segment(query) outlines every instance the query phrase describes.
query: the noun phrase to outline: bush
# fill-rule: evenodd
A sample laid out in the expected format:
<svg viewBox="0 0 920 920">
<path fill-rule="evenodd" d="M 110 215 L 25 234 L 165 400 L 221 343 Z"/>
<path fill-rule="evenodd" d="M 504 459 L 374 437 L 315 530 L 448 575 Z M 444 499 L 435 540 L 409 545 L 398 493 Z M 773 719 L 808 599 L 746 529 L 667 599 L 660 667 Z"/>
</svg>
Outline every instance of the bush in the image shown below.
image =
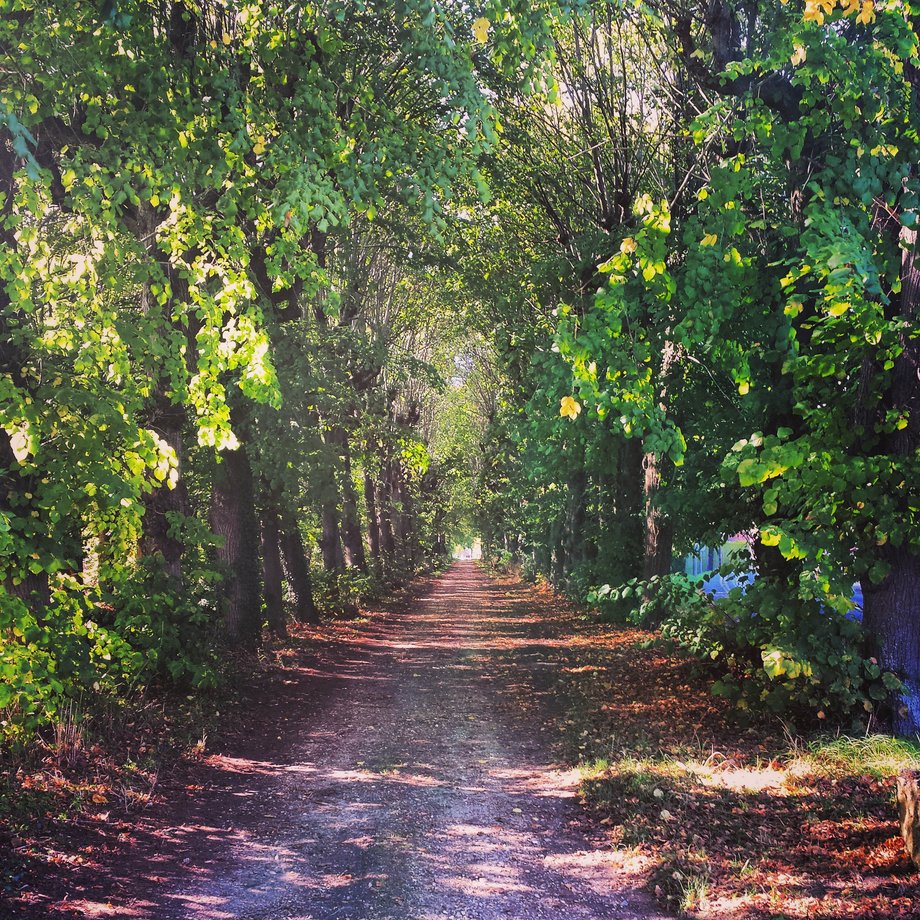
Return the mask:
<svg viewBox="0 0 920 920">
<path fill-rule="evenodd" d="M 856 724 L 883 705 L 900 683 L 893 673 L 883 672 L 874 658 L 864 656 L 862 628 L 856 620 L 832 609 L 806 579 L 794 587 L 766 579 L 756 579 L 744 588 L 734 587 L 726 597 L 714 599 L 687 575 L 675 574 L 642 582 L 635 579 L 615 588 L 607 585 L 592 589 L 586 597 L 605 620 L 647 625 L 650 619 L 660 626 L 661 635 L 720 671 L 711 692 L 727 699 L 741 712 L 782 714 L 786 718 L 850 719 Z"/>
<path fill-rule="evenodd" d="M 142 564 L 122 572 L 117 581 L 101 585 L 86 585 L 73 575 L 58 575 L 54 580 L 48 604 L 35 614 L 23 600 L 4 593 L 0 615 L 0 738 L 22 741 L 42 726 L 54 721 L 65 701 L 87 695 L 113 695 L 160 679 L 194 688 L 214 687 L 219 681 L 218 662 L 214 650 L 214 624 L 216 620 L 216 575 L 208 571 L 191 572 L 183 590 L 176 593 L 156 567 Z"/>
<path fill-rule="evenodd" d="M 488 559 L 488 565 L 494 571 L 500 574 L 511 574 L 515 563 L 514 556 L 508 551 L 504 549 L 497 549 L 491 553 Z"/>
<path fill-rule="evenodd" d="M 217 686 L 219 660 L 216 651 L 219 616 L 219 588 L 222 578 L 216 571 L 206 568 L 187 573 L 183 590 L 177 594 L 174 587 L 156 567 L 149 566 L 112 589 L 108 597 L 109 614 L 100 618 L 111 634 L 119 636 L 138 657 L 133 679 L 143 681 L 164 678 L 181 685 L 202 689 Z"/>
<path fill-rule="evenodd" d="M 328 572 L 324 569 L 314 570 L 311 574 L 313 585 L 315 603 L 320 610 L 332 615 L 349 615 L 354 613 L 362 601 L 375 596 L 379 591 L 379 587 L 374 577 L 349 567 L 340 573 Z"/>
</svg>

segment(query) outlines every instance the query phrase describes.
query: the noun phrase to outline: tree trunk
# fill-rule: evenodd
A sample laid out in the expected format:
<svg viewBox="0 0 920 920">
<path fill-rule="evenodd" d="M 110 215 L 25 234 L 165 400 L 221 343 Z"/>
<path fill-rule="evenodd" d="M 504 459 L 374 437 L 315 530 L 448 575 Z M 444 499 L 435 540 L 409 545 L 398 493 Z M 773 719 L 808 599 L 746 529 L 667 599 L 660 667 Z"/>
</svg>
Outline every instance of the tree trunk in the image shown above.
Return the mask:
<svg viewBox="0 0 920 920">
<path fill-rule="evenodd" d="M 670 573 L 672 557 L 673 532 L 671 523 L 658 506 L 658 496 L 660 485 L 660 461 L 656 454 L 649 452 L 644 455 L 643 462 L 644 474 L 645 520 L 643 564 L 643 579 L 647 580 L 653 577 L 661 577 Z"/>
<path fill-rule="evenodd" d="M 342 432 L 341 441 L 343 466 L 342 479 L 342 537 L 346 564 L 363 572 L 367 572 L 367 563 L 357 504 L 357 498 L 352 475 L 350 451 L 346 432 Z"/>
<path fill-rule="evenodd" d="M 904 689 L 892 695 L 892 720 L 894 733 L 901 736 L 913 737 L 920 733 L 920 556 L 901 546 L 886 554 L 892 572 L 878 585 L 864 584 L 864 615 L 863 624 L 869 635 L 869 640 L 883 669 L 893 671 L 901 680 Z"/>
<path fill-rule="evenodd" d="M 283 522 L 283 532 L 281 538 L 281 544 L 289 584 L 294 595 L 296 604 L 294 616 L 297 621 L 314 624 L 320 622 L 313 596 L 309 562 L 297 522 L 285 515 Z"/>
<path fill-rule="evenodd" d="M 408 482 L 400 475 L 401 537 L 404 547 L 404 553 L 410 568 L 414 572 L 418 564 L 420 546 L 418 541 L 414 506 L 414 499 Z"/>
<path fill-rule="evenodd" d="M 269 507 L 263 511 L 261 518 L 261 540 L 266 616 L 269 627 L 275 635 L 282 637 L 287 636 L 283 602 L 283 575 L 280 546 L 280 528 L 278 514 L 274 507 Z"/>
<path fill-rule="evenodd" d="M 222 453 L 216 466 L 210 504 L 209 521 L 214 533 L 223 538 L 223 543 L 217 550 L 217 557 L 226 569 L 226 579 L 223 586 L 222 608 L 225 641 L 232 646 L 256 647 L 258 640 L 261 608 L 258 528 L 254 505 L 253 477 L 246 447 L 242 445 L 235 450 Z"/>
<path fill-rule="evenodd" d="M 381 555 L 387 577 L 391 577 L 395 566 L 396 546 L 393 528 L 392 513 L 392 502 L 388 470 L 384 470 L 378 489 L 378 498 L 377 505 L 380 524 L 380 535 Z"/>
<path fill-rule="evenodd" d="M 554 520 L 550 528 L 549 541 L 551 556 L 550 580 L 556 585 L 560 585 L 563 581 L 567 565 L 567 558 L 566 549 L 563 537 L 564 525 L 563 513 L 559 513 Z"/>
<path fill-rule="evenodd" d="M 614 495 L 614 512 L 608 537 L 608 544 L 618 548 L 616 577 L 622 581 L 641 576 L 643 568 L 645 527 L 642 501 L 644 481 L 643 456 L 640 440 L 631 438 L 621 442 L 618 459 Z"/>
<path fill-rule="evenodd" d="M 380 531 L 374 482 L 369 472 L 364 473 L 364 492 L 366 511 L 368 523 L 368 537 L 370 553 L 372 559 L 379 568 L 380 561 Z"/>
<path fill-rule="evenodd" d="M 888 565 L 890 572 L 878 585 L 864 581 L 864 627 L 876 649 L 881 666 L 896 673 L 903 683 L 903 691 L 892 694 L 893 728 L 897 734 L 911 738 L 920 732 L 920 556 L 906 544 L 896 547 L 886 541 L 877 551 L 879 559 Z M 892 460 L 902 462 L 916 456 L 920 445 L 920 341 L 913 334 L 920 309 L 920 272 L 917 267 L 917 232 L 901 227 L 899 232 L 902 249 L 900 312 L 908 321 L 902 324 L 901 340 L 902 352 L 895 361 L 890 388 L 882 408 L 895 411 L 908 421 L 906 426 L 885 436 L 881 447 Z M 912 515 L 907 505 L 916 492 L 915 483 L 902 498 L 906 519 Z"/>
<path fill-rule="evenodd" d="M 643 458 L 645 510 L 645 523 L 643 565 L 643 578 L 662 577 L 670 573 L 672 555 L 673 525 L 661 511 L 658 500 L 661 483 L 661 469 L 667 459 L 647 450 Z M 659 408 L 667 414 L 670 377 L 677 356 L 677 349 L 671 341 L 665 341 L 659 373 Z"/>
<path fill-rule="evenodd" d="M 585 531 L 586 519 L 585 508 L 586 486 L 586 475 L 583 467 L 579 465 L 570 475 L 568 480 L 567 513 L 563 538 L 565 543 L 566 569 L 563 575 L 566 579 L 585 558 Z"/>
<path fill-rule="evenodd" d="M 391 463 L 390 468 L 390 476 L 391 514 L 393 521 L 395 537 L 399 553 L 405 562 L 409 562 L 408 533 L 405 508 L 403 480 L 397 464 Z"/>
<path fill-rule="evenodd" d="M 323 504 L 321 514 L 322 530 L 320 545 L 324 567 L 327 572 L 338 573 L 344 569 L 344 558 L 341 545 L 337 504 L 333 499 Z"/>
<path fill-rule="evenodd" d="M 163 393 L 158 400 L 159 405 L 149 426 L 174 450 L 177 459 L 179 476 L 174 487 L 170 489 L 165 483 L 143 497 L 145 509 L 143 521 L 144 529 L 140 542 L 140 552 L 142 556 L 154 557 L 158 556 L 163 559 L 163 569 L 168 576 L 177 583 L 181 583 L 184 547 L 183 542 L 169 533 L 170 525 L 167 515 L 174 514 L 185 517 L 189 515 L 189 500 L 183 472 L 184 449 L 183 434 L 185 419 L 185 408 L 172 404 Z"/>
</svg>

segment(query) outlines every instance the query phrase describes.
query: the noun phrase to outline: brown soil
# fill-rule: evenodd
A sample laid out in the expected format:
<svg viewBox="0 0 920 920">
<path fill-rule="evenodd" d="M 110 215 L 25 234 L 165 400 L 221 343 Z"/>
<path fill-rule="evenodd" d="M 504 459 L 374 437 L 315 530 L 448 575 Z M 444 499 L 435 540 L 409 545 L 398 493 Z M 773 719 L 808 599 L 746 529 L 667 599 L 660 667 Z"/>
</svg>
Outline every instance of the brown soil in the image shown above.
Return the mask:
<svg viewBox="0 0 920 920">
<path fill-rule="evenodd" d="M 18 904 L 0 908 L 3 917 L 228 918 L 381 920 L 385 918 L 592 918 L 642 920 L 664 916 L 641 888 L 646 865 L 618 850 L 587 822 L 575 796 L 578 777 L 556 763 L 566 708 L 560 697 L 573 618 L 553 616 L 553 597 L 526 587 L 491 581 L 474 564 L 458 563 L 401 610 L 371 615 L 329 644 L 320 633 L 293 645 L 244 722 L 172 787 L 167 800 L 115 834 L 110 818 L 100 814 L 94 841 L 84 824 L 73 847 L 92 856 L 48 869 Z"/>
</svg>

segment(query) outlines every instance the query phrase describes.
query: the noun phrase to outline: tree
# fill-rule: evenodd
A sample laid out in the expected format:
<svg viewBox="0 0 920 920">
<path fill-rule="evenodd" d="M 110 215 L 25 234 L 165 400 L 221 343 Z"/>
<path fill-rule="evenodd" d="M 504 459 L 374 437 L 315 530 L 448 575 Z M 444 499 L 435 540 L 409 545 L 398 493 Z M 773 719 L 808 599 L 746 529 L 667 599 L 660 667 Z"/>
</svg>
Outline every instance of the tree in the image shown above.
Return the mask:
<svg viewBox="0 0 920 920">
<path fill-rule="evenodd" d="M 363 440 L 381 424 L 367 392 L 375 378 L 351 379 L 351 359 L 369 347 L 380 367 L 397 368 L 403 356 L 360 328 L 361 296 L 342 298 L 354 269 L 346 242 L 356 225 L 406 225 L 423 246 L 435 238 L 457 184 L 480 182 L 477 161 L 495 139 L 494 110 L 479 75 L 482 68 L 527 82 L 540 81 L 552 9 L 523 3 L 474 10 L 458 5 L 329 3 L 320 8 L 274 3 L 69 3 L 53 7 L 17 0 L 0 23 L 0 469 L 1 585 L 0 705 L 12 704 L 27 720 L 48 718 L 61 695 L 104 683 L 107 690 L 158 673 L 202 685 L 216 679 L 209 663 L 217 606 L 222 607 L 223 645 L 255 645 L 265 616 L 282 633 L 285 573 L 302 619 L 315 618 L 308 559 L 325 506 L 359 571 L 364 551 L 355 483 L 373 466 Z M 411 561 L 424 557 L 421 541 L 435 538 L 418 523 L 421 445 L 417 407 L 404 417 L 386 412 L 387 514 Z M 330 494 L 317 503 L 323 466 L 332 467 Z M 326 371 L 340 387 L 331 403 L 321 392 Z"/>
<path fill-rule="evenodd" d="M 645 473 L 643 572 L 626 570 L 593 558 L 589 540 L 587 578 L 641 583 L 646 613 L 667 577 L 671 531 L 679 547 L 756 533 L 752 553 L 759 578 L 716 605 L 691 590 L 689 607 L 672 602 L 665 627 L 725 664 L 718 689 L 744 706 L 874 711 L 892 691 L 894 727 L 913 734 L 920 647 L 916 635 L 915 23 L 902 10 L 865 4 L 712 4 L 700 16 L 671 5 L 620 18 L 612 30 L 606 4 L 558 46 L 562 111 L 536 106 L 524 115 L 512 95 L 504 99 L 510 149 L 524 151 L 528 169 L 512 180 L 543 212 L 544 236 L 530 240 L 515 282 L 518 295 L 482 294 L 498 351 L 511 369 L 501 448 L 489 445 L 493 482 L 483 481 L 494 528 L 518 531 L 521 512 L 496 506 L 511 471 L 530 478 L 527 539 L 537 568 L 580 590 L 565 532 L 594 517 L 590 496 L 619 510 L 640 459 Z M 521 351 L 537 359 L 518 365 L 509 343 L 529 321 L 515 321 L 521 303 L 539 304 L 543 325 Z M 493 248 L 502 254 L 480 270 L 491 286 L 507 271 L 512 235 Z M 643 49 L 632 71 L 620 64 L 620 78 L 608 81 L 610 49 Z M 611 99 L 620 98 L 623 143 L 615 132 L 600 133 Z M 850 615 L 853 581 L 865 589 L 864 634 Z M 534 272 L 551 264 L 550 227 L 567 270 Z M 695 150 L 678 141 L 670 126 L 692 133 Z M 622 164 L 642 162 L 650 152 L 642 181 Z M 650 74 L 625 91 L 622 74 Z M 587 233 L 587 214 L 605 233 Z"/>
</svg>

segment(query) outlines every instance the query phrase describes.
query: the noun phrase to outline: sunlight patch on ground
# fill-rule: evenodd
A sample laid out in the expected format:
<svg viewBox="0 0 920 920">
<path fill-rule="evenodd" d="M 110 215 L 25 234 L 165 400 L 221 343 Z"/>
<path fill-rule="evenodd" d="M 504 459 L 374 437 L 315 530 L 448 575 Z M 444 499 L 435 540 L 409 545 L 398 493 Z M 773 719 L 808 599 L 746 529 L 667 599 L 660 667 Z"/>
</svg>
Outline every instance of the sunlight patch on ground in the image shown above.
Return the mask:
<svg viewBox="0 0 920 920">
<path fill-rule="evenodd" d="M 350 838 L 345 838 L 342 842 L 348 845 L 356 846 L 360 849 L 366 849 L 374 845 L 378 841 L 372 836 L 366 835 Z"/>
<path fill-rule="evenodd" d="M 302 764 L 296 764 L 288 765 L 283 768 L 284 772 L 299 774 L 313 774 L 317 773 L 317 769 L 313 764 L 306 763 Z"/>
<path fill-rule="evenodd" d="M 536 769 L 532 764 L 527 769 L 507 768 L 495 768 L 489 771 L 489 777 L 501 782 L 506 792 L 513 794 L 526 795 L 547 798 L 569 799 L 576 796 L 578 786 L 584 774 L 578 767 L 567 770 L 561 770 L 549 764 Z"/>
<path fill-rule="evenodd" d="M 733 768 L 719 769 L 699 763 L 682 764 L 688 773 L 703 785 L 714 788 L 722 788 L 737 792 L 759 792 L 767 790 L 782 791 L 790 771 L 770 767 L 758 768 Z"/>
<path fill-rule="evenodd" d="M 631 872 L 643 872 L 648 868 L 650 860 L 634 848 L 616 848 L 547 854 L 542 858 L 545 866 L 559 872 L 577 874 L 590 870 L 613 868 L 619 870 L 627 870 Z"/>
<path fill-rule="evenodd" d="M 531 886 L 511 878 L 494 879 L 483 876 L 474 879 L 454 876 L 443 879 L 442 884 L 446 888 L 459 892 L 469 897 L 487 897 L 515 892 L 516 893 L 525 893 L 534 891 Z"/>
<path fill-rule="evenodd" d="M 204 760 L 208 765 L 227 772 L 246 774 L 251 773 L 267 775 L 283 772 L 286 768 L 282 765 L 268 761 L 262 761 L 238 757 L 233 757 L 225 755 L 211 755 Z"/>
<path fill-rule="evenodd" d="M 422 788 L 430 788 L 443 787 L 449 785 L 446 781 L 430 775 L 416 772 L 406 771 L 407 763 L 401 762 L 376 768 L 366 767 L 348 770 L 336 770 L 321 774 L 322 778 L 327 779 L 334 783 L 350 784 L 354 783 L 359 784 L 392 783 Z"/>
<path fill-rule="evenodd" d="M 70 910 L 80 912 L 83 917 L 90 918 L 116 917 L 121 918 L 126 917 L 123 906 L 116 906 L 111 903 L 79 898 L 67 898 L 66 907 Z M 145 912 L 153 909 L 157 906 L 147 901 L 135 903 L 134 907 L 139 911 L 144 911 L 144 913 L 135 914 L 135 916 L 154 916 Z M 215 920 L 220 920 L 231 915 L 214 913 Z"/>
<path fill-rule="evenodd" d="M 481 825 L 465 823 L 456 823 L 448 826 L 445 830 L 446 836 L 459 837 L 474 837 L 485 834 L 491 834 L 495 833 L 496 829 L 494 825 L 488 827 Z"/>
<path fill-rule="evenodd" d="M 203 895 L 185 895 L 171 896 L 176 900 L 181 902 L 188 908 L 195 911 L 202 910 L 208 911 L 207 916 L 215 918 L 215 920 L 232 917 L 233 914 L 220 908 L 227 905 L 227 899 L 224 897 Z"/>
</svg>

